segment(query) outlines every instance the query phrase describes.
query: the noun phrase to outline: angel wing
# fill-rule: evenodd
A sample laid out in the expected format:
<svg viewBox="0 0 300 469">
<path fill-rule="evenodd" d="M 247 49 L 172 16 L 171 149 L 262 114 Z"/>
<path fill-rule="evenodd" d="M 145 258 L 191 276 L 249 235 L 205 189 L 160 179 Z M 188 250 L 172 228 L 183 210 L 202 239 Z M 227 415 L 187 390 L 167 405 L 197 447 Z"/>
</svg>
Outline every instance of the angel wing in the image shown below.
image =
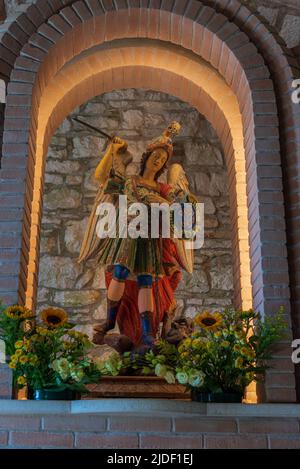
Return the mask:
<svg viewBox="0 0 300 469">
<path fill-rule="evenodd" d="M 100 185 L 96 195 L 95 199 L 88 221 L 87 226 L 82 243 L 80 253 L 77 262 L 80 263 L 89 259 L 93 258 L 98 251 L 100 246 L 105 240 L 98 237 L 96 232 L 96 228 L 99 217 L 96 212 L 98 205 L 102 202 L 111 202 L 111 196 L 104 193 L 104 186 Z"/>
<path fill-rule="evenodd" d="M 87 226 L 82 243 L 80 253 L 77 262 L 80 263 L 96 256 L 107 241 L 108 240 L 97 237 L 96 228 L 99 218 L 96 212 L 99 205 L 101 203 L 107 202 L 114 203 L 115 196 L 106 189 L 110 182 L 113 187 L 112 193 L 119 189 L 117 188 L 122 186 L 122 181 L 125 180 L 125 175 L 126 167 L 132 160 L 132 156 L 127 150 L 127 143 L 115 137 L 113 141 L 108 147 L 103 157 L 95 170 L 95 179 L 99 182 L 99 186 L 91 212 L 89 217 Z M 122 152 L 118 151 L 122 148 Z"/>
<path fill-rule="evenodd" d="M 184 171 L 183 167 L 179 164 L 172 164 L 169 169 L 167 179 L 169 185 L 172 186 L 174 193 L 179 193 L 183 191 L 188 194 L 189 200 L 193 202 L 197 201 L 196 197 L 189 191 L 189 184 Z M 191 240 L 180 239 L 178 238 L 173 238 L 173 241 L 176 247 L 177 254 L 179 258 L 181 264 L 186 271 L 191 274 L 193 273 L 194 265 L 194 250 L 187 246 L 192 244 Z"/>
</svg>

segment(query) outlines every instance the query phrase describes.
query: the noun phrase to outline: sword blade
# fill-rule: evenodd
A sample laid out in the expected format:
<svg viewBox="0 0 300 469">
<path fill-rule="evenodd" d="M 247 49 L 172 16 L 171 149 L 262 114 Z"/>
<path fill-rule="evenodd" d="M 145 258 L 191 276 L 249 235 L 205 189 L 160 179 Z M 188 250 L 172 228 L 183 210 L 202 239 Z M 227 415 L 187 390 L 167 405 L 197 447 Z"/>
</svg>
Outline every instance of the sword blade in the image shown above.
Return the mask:
<svg viewBox="0 0 300 469">
<path fill-rule="evenodd" d="M 97 128 L 90 124 L 75 117 L 72 118 L 72 119 L 77 122 L 87 127 L 88 128 L 97 132 L 103 136 L 109 139 L 109 140 L 113 140 L 113 137 L 108 134 L 105 132 Z"/>
</svg>

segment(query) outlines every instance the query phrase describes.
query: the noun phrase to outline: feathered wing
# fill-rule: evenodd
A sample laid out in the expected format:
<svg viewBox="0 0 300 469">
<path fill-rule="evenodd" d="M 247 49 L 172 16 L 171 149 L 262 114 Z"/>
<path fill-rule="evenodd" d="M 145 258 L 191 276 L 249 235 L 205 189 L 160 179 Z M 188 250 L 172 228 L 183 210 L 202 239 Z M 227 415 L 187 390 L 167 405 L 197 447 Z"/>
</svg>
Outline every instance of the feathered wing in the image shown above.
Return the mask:
<svg viewBox="0 0 300 469">
<path fill-rule="evenodd" d="M 193 273 L 194 265 L 194 250 L 192 249 L 188 249 L 187 246 L 187 241 L 183 239 L 176 239 L 174 238 L 173 240 L 176 247 L 177 253 L 181 264 L 186 271 L 191 274 Z"/>
<path fill-rule="evenodd" d="M 96 213 L 97 208 L 100 203 L 105 202 L 111 202 L 111 196 L 104 193 L 104 186 L 101 184 L 97 192 L 95 199 L 88 221 L 87 226 L 84 237 L 82 243 L 80 253 L 77 262 L 80 263 L 89 259 L 93 258 L 98 250 L 101 244 L 104 240 L 98 237 L 96 232 L 96 228 L 99 217 Z"/>
<path fill-rule="evenodd" d="M 194 249 L 189 248 L 187 247 L 192 245 L 192 241 L 188 239 L 188 240 L 176 238 L 175 237 L 172 239 L 176 247 L 177 255 L 179 264 L 189 273 L 192 274 L 194 267 Z M 187 186 L 183 187 L 178 176 L 178 172 L 174 171 L 175 172 L 169 172 L 168 177 L 168 183 L 172 188 L 173 195 L 174 194 L 178 193 L 184 189 L 189 190 Z M 190 192 L 189 193 L 188 197 L 193 204 L 197 201 L 196 197 Z M 181 166 L 177 164 L 178 169 Z"/>
<path fill-rule="evenodd" d="M 81 247 L 80 253 L 77 262 L 80 263 L 89 259 L 96 257 L 99 252 L 106 242 L 106 240 L 97 236 L 96 229 L 99 217 L 96 212 L 100 203 L 108 202 L 113 203 L 113 196 L 105 190 L 112 180 L 111 173 L 113 172 L 118 174 L 119 180 L 124 180 L 126 167 L 132 160 L 131 154 L 127 151 L 120 154 L 118 151 L 114 151 L 113 143 L 111 142 L 108 146 L 105 153 L 102 158 L 95 171 L 94 177 L 99 182 L 99 186 L 91 212 L 89 217 L 87 226 Z"/>
</svg>

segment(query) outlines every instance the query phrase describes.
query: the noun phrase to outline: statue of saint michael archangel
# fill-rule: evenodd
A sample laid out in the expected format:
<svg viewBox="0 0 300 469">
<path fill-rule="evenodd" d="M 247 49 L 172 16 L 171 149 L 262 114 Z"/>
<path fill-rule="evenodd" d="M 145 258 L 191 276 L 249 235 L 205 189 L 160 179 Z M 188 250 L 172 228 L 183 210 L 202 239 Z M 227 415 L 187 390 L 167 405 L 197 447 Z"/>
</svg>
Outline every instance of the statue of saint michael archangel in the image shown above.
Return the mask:
<svg viewBox="0 0 300 469">
<path fill-rule="evenodd" d="M 198 201 L 189 190 L 189 185 L 182 166 L 178 164 L 169 165 L 173 152 L 172 140 L 179 132 L 181 127 L 179 123 L 173 121 L 160 137 L 149 143 L 142 156 L 138 175 L 126 176 L 126 168 L 132 159 L 127 142 L 117 137 L 111 139 L 103 156 L 95 171 L 95 179 L 100 183 L 89 219 L 78 260 L 79 263 L 92 259 L 105 267 L 105 277 L 107 289 L 107 319 L 94 326 L 94 343 L 100 343 L 104 336 L 115 327 L 117 321 L 121 334 L 128 337 L 133 345 L 133 352 L 143 354 L 152 349 L 160 329 L 160 323 L 163 323 L 162 335 L 165 336 L 176 307 L 174 293 L 181 279 L 181 268 L 192 274 L 193 268 L 193 249 L 187 246 L 187 238 L 184 234 L 174 237 L 174 213 L 169 210 L 166 224 L 170 226 L 170 235 L 165 235 L 161 212 L 153 216 L 152 207 L 169 207 L 174 204 L 181 209 L 181 222 L 183 217 L 182 209 L 186 204 L 193 208 L 193 228 L 195 224 L 195 207 Z M 114 220 L 119 228 L 106 231 L 104 236 L 104 228 L 110 220 L 107 216 L 107 209 L 110 205 L 113 209 Z M 158 182 L 159 178 L 168 168 L 168 183 Z M 136 204 L 150 210 L 145 215 L 145 211 L 137 217 Z M 153 236 L 154 225 L 158 226 L 158 235 Z M 121 205 L 126 200 L 127 214 Z M 132 230 L 133 225 L 137 230 Z"/>
</svg>

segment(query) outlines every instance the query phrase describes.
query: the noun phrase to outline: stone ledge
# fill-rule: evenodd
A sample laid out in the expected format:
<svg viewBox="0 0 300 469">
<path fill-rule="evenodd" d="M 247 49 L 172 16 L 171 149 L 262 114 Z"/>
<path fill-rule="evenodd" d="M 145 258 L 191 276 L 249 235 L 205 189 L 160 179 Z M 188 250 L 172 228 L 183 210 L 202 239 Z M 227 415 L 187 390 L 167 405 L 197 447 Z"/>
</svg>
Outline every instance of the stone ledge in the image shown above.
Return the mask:
<svg viewBox="0 0 300 469">
<path fill-rule="evenodd" d="M 300 405 L 294 404 L 207 404 L 177 400 L 161 399 L 108 399 L 104 398 L 100 399 L 71 401 L 45 401 L 17 400 L 6 400 L 0 399 L 0 415 L 67 414 L 109 414 L 113 413 L 122 414 L 134 414 L 138 413 L 139 415 L 168 414 L 173 416 L 185 414 L 195 415 L 223 417 L 227 416 L 236 417 L 287 417 L 300 418 Z"/>
</svg>

